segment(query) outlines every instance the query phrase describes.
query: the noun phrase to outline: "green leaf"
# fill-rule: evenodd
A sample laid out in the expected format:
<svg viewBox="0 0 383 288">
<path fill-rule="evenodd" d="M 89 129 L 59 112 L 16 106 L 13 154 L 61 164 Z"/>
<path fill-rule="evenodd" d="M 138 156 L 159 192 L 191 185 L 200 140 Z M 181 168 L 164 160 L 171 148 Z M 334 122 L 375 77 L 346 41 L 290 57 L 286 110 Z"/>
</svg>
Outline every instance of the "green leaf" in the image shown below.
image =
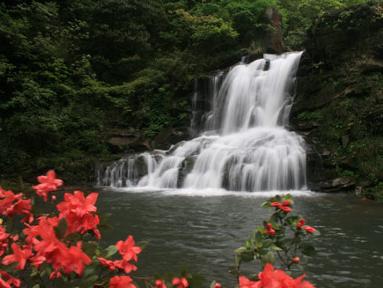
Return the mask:
<svg viewBox="0 0 383 288">
<path fill-rule="evenodd" d="M 238 248 L 234 250 L 235 254 L 236 254 L 238 255 L 243 253 L 248 250 L 244 247 L 239 247 L 241 248 Z"/>
<path fill-rule="evenodd" d="M 295 226 L 299 219 L 303 218 L 299 216 L 290 216 L 285 219 L 285 220 L 287 224 L 291 226 Z"/>
<path fill-rule="evenodd" d="M 268 253 L 262 256 L 261 255 L 261 260 L 263 264 L 269 263 L 273 264 L 275 261 L 275 256 L 273 252 L 268 252 Z"/>
<path fill-rule="evenodd" d="M 89 255 L 95 255 L 97 250 L 98 246 L 96 242 L 84 242 L 83 247 L 84 252 Z"/>
<path fill-rule="evenodd" d="M 278 225 L 279 221 L 279 217 L 278 213 L 274 213 L 271 217 L 269 222 L 274 226 Z"/>
<path fill-rule="evenodd" d="M 105 258 L 109 258 L 116 254 L 118 250 L 116 246 L 115 245 L 111 245 L 105 249 L 106 255 L 105 253 Z"/>
<path fill-rule="evenodd" d="M 253 260 L 254 258 L 254 253 L 250 250 L 249 250 L 244 247 L 241 247 L 235 250 L 236 256 L 237 261 L 242 262 L 242 261 L 247 262 L 249 262 Z"/>
<path fill-rule="evenodd" d="M 284 250 L 276 245 L 272 245 L 270 248 L 274 251 L 278 252 L 276 251 L 280 251 Z"/>
<path fill-rule="evenodd" d="M 262 203 L 261 206 L 263 208 L 270 208 L 271 206 L 271 205 L 270 201 L 266 201 Z"/>
<path fill-rule="evenodd" d="M 85 288 L 89 287 L 93 287 L 95 282 L 98 280 L 98 275 L 96 274 L 97 275 L 92 275 L 89 277 L 85 279 L 84 283 L 82 283 L 81 287 Z"/>
</svg>

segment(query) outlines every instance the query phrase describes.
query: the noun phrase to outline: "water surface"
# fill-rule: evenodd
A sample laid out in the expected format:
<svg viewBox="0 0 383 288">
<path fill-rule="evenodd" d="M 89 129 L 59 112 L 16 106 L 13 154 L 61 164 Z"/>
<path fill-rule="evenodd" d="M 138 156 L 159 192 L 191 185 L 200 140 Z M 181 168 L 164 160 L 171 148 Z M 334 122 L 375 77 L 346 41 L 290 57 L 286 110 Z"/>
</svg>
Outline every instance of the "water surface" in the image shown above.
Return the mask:
<svg viewBox="0 0 383 288">
<path fill-rule="evenodd" d="M 105 234 L 104 241 L 112 243 L 131 234 L 139 241 L 149 241 L 139 260 L 139 271 L 146 275 L 172 271 L 176 273 L 185 268 L 192 272 L 201 274 L 209 281 L 216 279 L 231 287 L 234 279 L 228 271 L 234 260 L 233 250 L 241 245 L 255 226 L 268 216 L 268 210 L 260 207 L 265 198 L 256 197 L 258 193 L 243 193 L 227 195 L 221 191 L 202 193 L 172 191 L 162 192 L 120 192 L 105 190 L 100 192 L 99 205 L 101 212 L 111 213 L 110 222 L 114 229 Z M 316 227 L 322 232 L 316 241 L 319 255 L 308 260 L 305 266 L 309 279 L 319 287 L 326 288 L 344 288 L 383 287 L 383 212 L 382 205 L 364 200 L 356 199 L 349 195 L 331 195 L 300 193 L 304 195 L 296 196 L 296 212 L 304 215 L 311 225 Z"/>
</svg>

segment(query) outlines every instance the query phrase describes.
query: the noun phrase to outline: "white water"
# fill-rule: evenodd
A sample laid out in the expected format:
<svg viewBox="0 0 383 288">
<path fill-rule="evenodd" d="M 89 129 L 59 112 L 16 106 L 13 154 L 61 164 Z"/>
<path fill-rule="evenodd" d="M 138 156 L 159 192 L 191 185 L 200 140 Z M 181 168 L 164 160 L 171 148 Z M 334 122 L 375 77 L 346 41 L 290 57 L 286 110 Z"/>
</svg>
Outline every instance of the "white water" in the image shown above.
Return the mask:
<svg viewBox="0 0 383 288">
<path fill-rule="evenodd" d="M 207 114 L 204 132 L 199 137 L 179 143 L 167 151 L 158 151 L 133 155 L 114 163 L 103 170 L 99 170 L 99 184 L 117 187 L 144 187 L 200 189 L 225 189 L 233 191 L 267 191 L 292 189 L 297 190 L 306 189 L 306 160 L 305 145 L 302 137 L 293 132 L 286 130 L 290 110 L 292 103 L 292 94 L 294 78 L 301 55 L 300 53 L 288 53 L 280 56 L 266 55 L 264 59 L 257 60 L 249 64 L 240 64 L 233 67 L 226 76 L 222 84 L 217 78 L 222 77 L 222 72 L 213 77 L 211 93 L 211 111 Z"/>
</svg>

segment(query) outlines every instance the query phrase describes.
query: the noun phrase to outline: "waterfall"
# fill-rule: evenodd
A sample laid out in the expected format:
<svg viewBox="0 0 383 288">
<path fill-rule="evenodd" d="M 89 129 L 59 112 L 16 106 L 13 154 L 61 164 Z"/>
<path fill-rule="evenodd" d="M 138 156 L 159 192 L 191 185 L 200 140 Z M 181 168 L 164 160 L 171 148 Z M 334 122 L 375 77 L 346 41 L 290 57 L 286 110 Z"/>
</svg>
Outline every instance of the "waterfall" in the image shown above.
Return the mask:
<svg viewBox="0 0 383 288">
<path fill-rule="evenodd" d="M 193 101 L 192 130 L 196 137 L 188 141 L 181 142 L 173 146 L 167 151 L 156 150 L 150 153 L 147 152 L 126 157 L 99 171 L 98 176 L 98 184 L 106 186 L 121 187 L 186 188 L 200 189 L 211 188 L 223 188 L 234 191 L 260 191 L 290 189 L 298 190 L 306 188 L 306 159 L 305 144 L 303 138 L 295 133 L 286 129 L 293 100 L 294 79 L 302 52 L 294 52 L 281 55 L 265 55 L 263 59 L 256 60 L 250 64 L 241 63 L 233 67 L 225 74 L 221 71 L 209 79 L 209 85 L 204 94 L 208 94 L 210 110 L 205 114 L 198 110 L 198 85 L 196 81 Z"/>
</svg>

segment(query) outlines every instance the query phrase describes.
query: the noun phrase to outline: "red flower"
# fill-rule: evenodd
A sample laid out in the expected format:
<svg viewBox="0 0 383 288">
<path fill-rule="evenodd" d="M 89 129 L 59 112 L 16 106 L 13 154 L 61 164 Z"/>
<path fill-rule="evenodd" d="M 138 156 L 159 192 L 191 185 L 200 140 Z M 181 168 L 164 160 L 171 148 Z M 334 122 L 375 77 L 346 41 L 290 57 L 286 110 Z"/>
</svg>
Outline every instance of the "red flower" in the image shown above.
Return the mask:
<svg viewBox="0 0 383 288">
<path fill-rule="evenodd" d="M 43 216 L 39 218 L 39 224 L 34 226 L 27 226 L 23 231 L 26 236 L 26 242 L 33 247 L 33 249 L 36 253 L 30 260 L 33 265 L 38 268 L 42 263 L 47 262 L 48 264 L 52 264 L 55 270 L 59 270 L 61 266 L 60 262 L 61 260 L 61 255 L 65 254 L 67 249 L 66 245 L 57 239 L 54 229 L 58 226 L 59 221 L 57 217 L 48 218 L 48 217 Z"/>
<path fill-rule="evenodd" d="M 239 287 L 242 288 L 262 288 L 261 283 L 258 281 L 252 281 L 248 279 L 248 278 L 244 276 L 240 276 L 239 279 Z"/>
<path fill-rule="evenodd" d="M 252 281 L 248 279 L 244 276 L 240 276 L 239 281 L 239 288 L 316 288 L 312 284 L 308 282 L 303 280 L 304 275 L 294 279 L 284 271 L 275 269 L 272 265 L 268 263 L 265 266 L 263 271 L 258 274 L 259 281 Z"/>
<path fill-rule="evenodd" d="M 31 245 L 36 253 L 34 257 L 31 258 L 31 261 L 34 266 L 38 267 L 45 262 L 52 265 L 53 269 L 57 272 L 61 271 L 67 274 L 74 272 L 79 275 L 82 275 L 85 266 L 91 263 L 91 259 L 81 250 L 81 242 L 78 242 L 76 246 L 68 247 L 62 242 L 57 237 L 54 230 L 58 225 L 59 221 L 57 217 L 48 218 L 43 216 L 39 218 L 39 224 L 35 226 L 29 226 L 23 231 L 26 236 L 26 242 Z"/>
<path fill-rule="evenodd" d="M 189 287 L 189 284 L 186 278 L 182 277 L 183 278 L 179 278 L 175 277 L 177 278 L 173 278 L 172 283 L 173 286 L 177 286 L 177 288 L 185 288 Z"/>
<path fill-rule="evenodd" d="M 289 200 L 284 200 L 283 202 L 282 200 L 282 205 L 285 206 L 291 206 L 292 202 Z"/>
<path fill-rule="evenodd" d="M 138 270 L 137 269 L 137 267 L 133 264 L 132 264 L 125 260 L 118 260 L 114 262 L 114 263 L 118 269 L 122 270 L 126 273 L 130 273 L 130 272 Z"/>
<path fill-rule="evenodd" d="M 34 256 L 29 259 L 32 264 L 33 265 L 37 268 L 39 267 L 47 260 L 46 257 L 37 255 Z"/>
<path fill-rule="evenodd" d="M 32 255 L 32 250 L 29 248 L 21 249 L 17 244 L 13 243 L 11 246 L 12 250 L 13 250 L 13 254 L 4 257 L 2 261 L 3 266 L 4 265 L 9 265 L 13 263 L 18 263 L 16 269 L 21 270 L 23 270 L 25 266 L 27 261 Z"/>
<path fill-rule="evenodd" d="M 272 202 L 271 205 L 273 207 L 279 208 L 281 205 L 281 203 L 277 202 Z"/>
<path fill-rule="evenodd" d="M 219 282 L 215 283 L 214 288 L 222 288 L 222 287 L 221 283 L 217 283 Z"/>
<path fill-rule="evenodd" d="M 135 246 L 135 242 L 133 236 L 129 235 L 127 239 L 124 241 L 119 241 L 115 244 L 119 252 L 122 256 L 124 260 L 128 261 L 133 260 L 137 262 L 138 260 L 137 256 L 142 250 L 139 246 Z"/>
<path fill-rule="evenodd" d="M 8 241 L 10 234 L 5 232 L 7 231 L 5 229 L 3 226 L 0 226 L 0 256 L 2 256 L 5 252 L 8 246 Z"/>
<path fill-rule="evenodd" d="M 31 215 L 31 211 L 32 207 L 30 199 L 24 200 L 21 193 L 15 195 L 12 191 L 8 191 L 4 190 L 0 187 L 0 214 L 2 215 L 11 217 L 15 215 L 26 215 L 25 221 L 26 220 L 34 219 Z"/>
<path fill-rule="evenodd" d="M 268 223 L 264 226 L 266 226 L 266 234 L 273 237 L 274 235 L 275 237 L 276 231 L 272 228 L 272 224 Z"/>
<path fill-rule="evenodd" d="M 306 225 L 307 226 L 303 226 L 303 229 L 307 232 L 311 234 L 316 232 L 317 230 L 314 228 L 310 226 Z"/>
<path fill-rule="evenodd" d="M 127 276 L 115 276 L 111 278 L 109 284 L 109 288 L 136 288 L 136 287 L 133 283 L 133 281 L 131 277 Z"/>
<path fill-rule="evenodd" d="M 11 286 L 5 281 L 1 278 L 0 279 L 0 288 L 11 288 Z"/>
<path fill-rule="evenodd" d="M 0 288 L 10 288 L 13 286 L 17 288 L 18 288 L 21 286 L 21 282 L 19 279 L 12 276 L 6 272 L 0 270 Z"/>
<path fill-rule="evenodd" d="M 61 278 L 62 277 L 62 273 L 58 271 L 54 271 L 50 274 L 49 279 L 52 280 L 57 278 Z"/>
<path fill-rule="evenodd" d="M 100 257 L 98 257 L 99 263 L 103 266 L 107 267 L 109 271 L 120 270 L 121 270 L 125 272 L 125 273 L 129 273 L 137 270 L 137 266 L 134 265 L 125 260 L 116 260 L 114 261 L 110 260 Z"/>
<path fill-rule="evenodd" d="M 89 231 L 93 231 L 97 239 L 101 239 L 101 234 L 97 227 L 100 221 L 98 215 L 94 213 L 98 210 L 95 205 L 98 197 L 98 193 L 92 193 L 85 197 L 83 192 L 79 191 L 75 191 L 73 194 L 69 193 L 65 193 L 64 200 L 56 206 L 58 211 L 60 212 L 59 218 L 61 219 L 65 218 L 67 222 L 67 228 L 66 235 L 78 232 L 78 233 L 83 234 Z"/>
<path fill-rule="evenodd" d="M 297 257 L 293 257 L 292 259 L 292 263 L 297 264 L 301 263 L 300 262 L 300 258 L 296 256 Z"/>
<path fill-rule="evenodd" d="M 48 199 L 48 193 L 54 191 L 56 191 L 59 187 L 63 185 L 63 181 L 60 179 L 56 179 L 56 174 L 54 170 L 49 170 L 46 175 L 42 175 L 37 177 L 37 179 L 40 184 L 36 185 L 32 187 L 36 192 L 38 196 L 43 197 L 45 203 Z"/>
<path fill-rule="evenodd" d="M 28 227 L 23 230 L 23 232 L 26 236 L 26 242 L 30 244 L 38 244 L 41 240 L 46 241 L 58 241 L 55 234 L 54 229 L 54 228 L 58 226 L 59 221 L 57 217 L 53 217 L 49 218 L 45 216 L 38 217 L 39 223 L 40 224 L 32 226 L 26 223 L 26 227 Z M 35 238 L 39 236 L 39 239 Z"/>
<path fill-rule="evenodd" d="M 58 204 L 57 208 L 60 213 L 61 218 L 62 218 L 70 214 L 74 214 L 81 217 L 90 213 L 98 211 L 95 205 L 98 197 L 98 193 L 94 192 L 85 197 L 83 191 L 74 191 L 74 194 L 69 193 L 65 193 L 64 197 L 64 201 Z"/>
<path fill-rule="evenodd" d="M 304 226 L 305 222 L 306 221 L 302 218 L 301 218 L 296 225 L 296 228 L 299 230 Z"/>
<path fill-rule="evenodd" d="M 164 281 L 159 279 L 158 278 L 155 282 L 155 287 L 158 288 L 167 288 L 167 287 Z"/>
<path fill-rule="evenodd" d="M 81 242 L 78 242 L 76 246 L 72 246 L 68 249 L 66 249 L 65 254 L 61 255 L 60 260 L 63 272 L 67 274 L 71 274 L 69 273 L 74 272 L 78 275 L 81 276 L 83 273 L 85 266 L 90 264 L 92 262 L 90 258 L 83 252 L 81 248 L 82 244 Z"/>
<path fill-rule="evenodd" d="M 295 282 L 293 282 L 295 286 L 292 287 L 301 288 L 315 288 L 315 286 L 309 282 L 308 281 L 304 281 L 304 279 L 305 275 L 302 275 L 300 276 L 293 281 Z"/>
<path fill-rule="evenodd" d="M 113 271 L 117 269 L 117 267 L 115 263 L 115 261 L 110 260 L 100 257 L 96 258 L 98 259 L 99 263 L 103 266 L 107 267 L 110 271 Z"/>
<path fill-rule="evenodd" d="M 287 206 L 282 206 L 280 207 L 279 208 L 279 209 L 286 213 L 290 213 L 292 210 L 293 209 Z"/>
<path fill-rule="evenodd" d="M 75 233 L 85 234 L 88 231 L 93 231 L 93 232 L 97 239 L 101 238 L 100 230 L 96 227 L 98 226 L 100 222 L 99 217 L 98 215 L 93 215 L 89 214 L 82 216 L 84 217 L 79 217 L 74 214 L 71 214 L 66 217 L 67 225 L 66 236 Z"/>
<path fill-rule="evenodd" d="M 271 206 L 277 208 L 282 211 L 286 213 L 290 213 L 292 211 L 291 204 L 292 204 L 290 200 L 284 200 L 282 203 L 278 202 L 273 202 L 272 201 Z"/>
</svg>

